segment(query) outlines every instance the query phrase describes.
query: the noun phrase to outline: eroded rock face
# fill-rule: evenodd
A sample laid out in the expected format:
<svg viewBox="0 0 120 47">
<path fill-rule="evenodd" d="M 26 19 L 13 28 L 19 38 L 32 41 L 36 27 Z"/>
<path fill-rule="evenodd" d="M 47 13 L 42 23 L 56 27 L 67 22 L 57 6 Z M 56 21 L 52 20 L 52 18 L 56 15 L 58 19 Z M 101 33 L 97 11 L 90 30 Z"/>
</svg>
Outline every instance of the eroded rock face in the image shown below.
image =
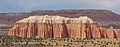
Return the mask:
<svg viewBox="0 0 120 47">
<path fill-rule="evenodd" d="M 22 20 L 16 22 L 16 26 L 15 24 L 14 26 L 8 33 L 9 36 L 13 36 L 24 37 L 31 37 L 36 38 L 34 37 L 38 38 L 42 37 L 40 38 L 58 38 L 56 37 L 61 38 L 117 38 L 117 34 L 112 27 L 108 29 L 103 28 L 98 25 L 98 23 L 92 22 L 94 21 L 89 18 L 85 16 L 84 17 L 74 18 L 68 18 L 57 16 L 49 16 L 45 15 L 47 16 L 31 16 Z"/>
</svg>

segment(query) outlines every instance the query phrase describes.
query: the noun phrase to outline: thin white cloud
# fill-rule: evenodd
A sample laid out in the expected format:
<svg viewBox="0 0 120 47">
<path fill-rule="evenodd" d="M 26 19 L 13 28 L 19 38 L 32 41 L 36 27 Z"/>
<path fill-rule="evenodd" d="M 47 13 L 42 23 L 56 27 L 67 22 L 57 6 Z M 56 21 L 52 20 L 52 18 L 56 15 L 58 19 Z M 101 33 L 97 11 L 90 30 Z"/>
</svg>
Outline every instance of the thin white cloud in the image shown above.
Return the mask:
<svg viewBox="0 0 120 47">
<path fill-rule="evenodd" d="M 98 2 L 98 5 L 105 7 L 116 7 L 117 5 L 117 0 L 116 2 L 112 1 L 100 1 L 102 2 Z"/>
</svg>

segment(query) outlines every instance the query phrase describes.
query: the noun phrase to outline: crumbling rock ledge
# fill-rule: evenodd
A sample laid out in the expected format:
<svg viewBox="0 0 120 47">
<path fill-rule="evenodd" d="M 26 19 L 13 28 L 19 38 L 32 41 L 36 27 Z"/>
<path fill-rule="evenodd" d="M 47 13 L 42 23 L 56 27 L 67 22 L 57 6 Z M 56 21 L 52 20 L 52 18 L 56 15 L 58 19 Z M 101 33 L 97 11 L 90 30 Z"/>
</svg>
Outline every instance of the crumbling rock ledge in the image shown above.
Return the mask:
<svg viewBox="0 0 120 47">
<path fill-rule="evenodd" d="M 86 16 L 82 16 L 78 18 L 67 18 L 59 16 L 50 16 L 47 15 L 43 16 L 31 16 L 29 17 L 16 22 L 16 24 L 14 26 L 8 33 L 9 36 L 13 36 L 24 37 L 41 38 L 117 38 L 117 34 L 112 27 L 108 29 L 100 27 L 98 24 L 98 23 L 95 22 L 91 19 Z"/>
</svg>

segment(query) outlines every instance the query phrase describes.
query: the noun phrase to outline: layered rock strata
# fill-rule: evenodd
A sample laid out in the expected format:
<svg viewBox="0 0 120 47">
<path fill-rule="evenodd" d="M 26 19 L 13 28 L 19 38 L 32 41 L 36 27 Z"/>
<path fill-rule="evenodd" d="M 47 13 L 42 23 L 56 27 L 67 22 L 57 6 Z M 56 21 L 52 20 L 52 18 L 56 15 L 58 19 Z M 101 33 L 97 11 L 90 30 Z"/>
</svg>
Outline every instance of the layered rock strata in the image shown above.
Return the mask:
<svg viewBox="0 0 120 47">
<path fill-rule="evenodd" d="M 31 16 L 29 17 L 16 22 L 16 24 L 14 26 L 8 33 L 9 36 L 13 36 L 24 37 L 31 37 L 36 38 L 34 37 L 39 38 L 117 38 L 117 34 L 112 27 L 107 29 L 105 28 L 100 27 L 98 24 L 99 23 L 93 22 L 94 21 L 86 16 L 82 16 L 78 18 L 67 18 L 59 16 L 50 16 L 44 15 L 46 16 Z"/>
</svg>

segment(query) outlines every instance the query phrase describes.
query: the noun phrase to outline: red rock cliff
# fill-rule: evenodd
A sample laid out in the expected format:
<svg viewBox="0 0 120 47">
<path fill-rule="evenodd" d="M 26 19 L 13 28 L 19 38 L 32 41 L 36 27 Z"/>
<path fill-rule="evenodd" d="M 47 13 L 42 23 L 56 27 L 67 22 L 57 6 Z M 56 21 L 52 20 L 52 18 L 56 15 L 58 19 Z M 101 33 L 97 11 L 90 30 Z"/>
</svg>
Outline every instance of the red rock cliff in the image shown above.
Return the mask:
<svg viewBox="0 0 120 47">
<path fill-rule="evenodd" d="M 15 24 L 14 26 L 8 33 L 9 36 L 13 36 L 24 37 L 32 37 L 41 38 L 39 37 L 44 38 L 56 38 L 54 37 L 63 38 L 117 38 L 117 34 L 112 27 L 108 29 L 103 28 L 98 25 L 98 23 L 93 22 L 90 18 L 86 17 L 87 16 L 76 18 L 68 18 L 57 16 L 31 16 L 29 17 L 24 19 L 16 22 L 16 26 Z"/>
</svg>

